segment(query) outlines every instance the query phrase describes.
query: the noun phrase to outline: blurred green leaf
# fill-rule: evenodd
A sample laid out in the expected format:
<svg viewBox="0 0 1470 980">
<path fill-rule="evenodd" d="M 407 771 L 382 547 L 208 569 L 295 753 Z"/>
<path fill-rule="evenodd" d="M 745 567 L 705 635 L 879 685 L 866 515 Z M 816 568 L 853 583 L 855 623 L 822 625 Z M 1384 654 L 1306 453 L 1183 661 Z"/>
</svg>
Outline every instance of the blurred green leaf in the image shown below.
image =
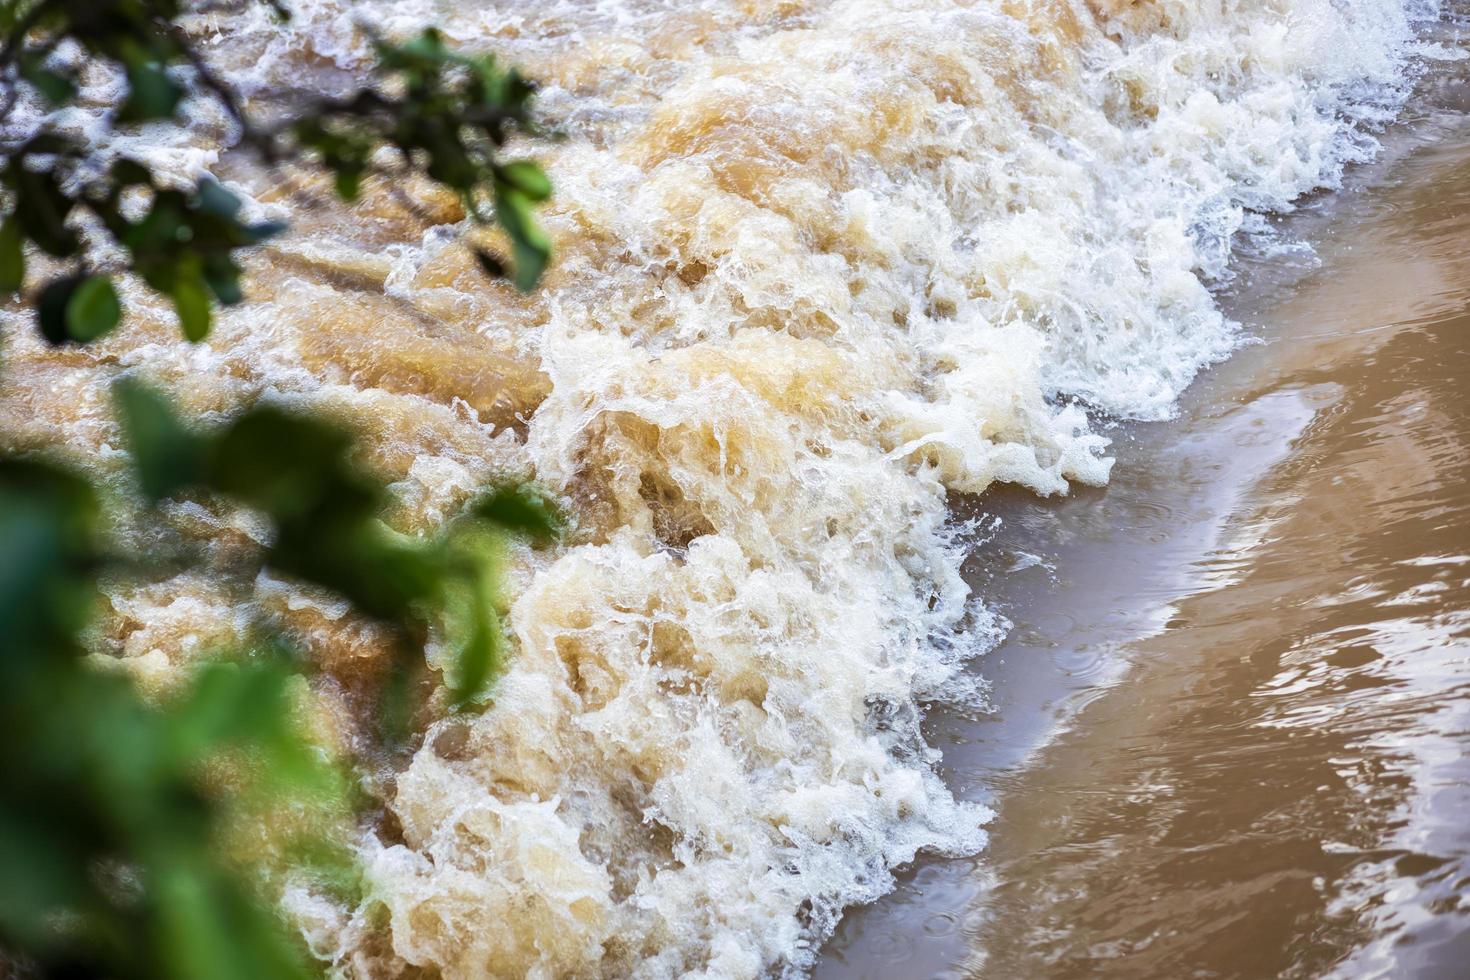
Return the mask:
<svg viewBox="0 0 1470 980">
<path fill-rule="evenodd" d="M 67 852 L 66 843 L 5 807 L 0 806 L 0 873 L 0 925 L 6 932 L 17 933 L 25 944 L 49 945 L 57 941 L 53 929 L 47 928 L 45 913 L 79 905 L 85 898 L 87 884 Z"/>
<path fill-rule="evenodd" d="M 454 706 L 460 709 L 470 706 L 484 693 L 493 674 L 500 664 L 503 640 L 501 624 L 493 605 L 495 585 L 492 565 L 482 563 L 475 574 L 467 575 L 454 590 L 463 594 L 459 598 L 462 605 L 459 650 L 452 677 L 451 695 Z"/>
<path fill-rule="evenodd" d="M 119 187 L 126 187 L 138 185 L 152 185 L 152 175 L 145 166 L 137 161 L 123 157 L 115 160 L 111 167 L 110 173 L 113 179 Z"/>
<path fill-rule="evenodd" d="M 76 87 L 72 80 L 45 67 L 42 58 L 26 53 L 18 59 L 19 74 L 23 78 L 40 92 L 43 97 L 53 105 L 58 106 L 70 100 L 76 94 Z"/>
<path fill-rule="evenodd" d="M 25 265 L 20 224 L 14 216 L 5 219 L 0 225 L 0 296 L 8 296 L 18 291 L 24 283 Z"/>
<path fill-rule="evenodd" d="M 205 280 L 198 268 L 186 268 L 178 271 L 171 290 L 175 309 L 182 329 L 187 339 L 193 342 L 202 341 L 209 333 L 211 322 L 211 301 Z"/>
<path fill-rule="evenodd" d="M 515 267 L 514 282 L 518 289 L 526 293 L 534 287 L 550 258 L 551 244 L 542 229 L 536 224 L 531 199 L 519 190 L 502 181 L 496 183 L 495 198 L 495 215 L 511 240 Z"/>
<path fill-rule="evenodd" d="M 121 378 L 114 384 L 113 391 L 128 448 L 132 452 L 137 477 L 145 495 L 151 500 L 156 501 L 199 484 L 205 474 L 205 444 L 179 421 L 168 401 L 147 386 L 130 378 Z"/>
<path fill-rule="evenodd" d="M 214 257 L 204 265 L 203 276 L 208 286 L 218 300 L 225 305 L 233 305 L 243 300 L 243 294 L 239 284 L 241 270 L 233 261 L 226 257 Z"/>
<path fill-rule="evenodd" d="M 488 520 L 509 531 L 526 535 L 537 541 L 549 541 L 561 532 L 563 521 L 555 506 L 532 487 L 518 484 L 501 487 L 472 505 L 470 512 L 476 517 Z"/>
<path fill-rule="evenodd" d="M 318 976 L 302 945 L 284 928 L 258 884 L 271 869 L 262 863 L 249 872 L 219 847 L 230 824 L 282 808 L 317 807 L 326 820 L 346 820 L 345 784 L 332 766 L 316 753 L 294 717 L 291 662 L 277 655 L 206 665 L 191 684 L 161 705 L 145 703 L 124 675 L 96 671 L 78 643 L 92 604 L 104 562 L 96 529 L 97 501 L 84 481 L 46 464 L 0 459 L 0 534 L 5 561 L 0 563 L 0 945 L 27 956 L 42 976 L 103 976 L 125 980 Z M 311 841 L 312 832 L 292 852 L 321 855 L 327 872 L 345 877 L 342 849 Z M 221 761 L 230 763 L 231 781 L 207 789 L 203 779 Z"/>
<path fill-rule="evenodd" d="M 288 226 L 282 222 L 269 221 L 248 225 L 239 225 L 242 240 L 239 244 L 240 246 L 260 244 L 284 232 Z"/>
<path fill-rule="evenodd" d="M 357 199 L 361 190 L 362 172 L 344 166 L 335 174 L 334 188 L 339 197 L 345 201 L 353 201 Z"/>
<path fill-rule="evenodd" d="M 67 258 L 77 253 L 80 243 L 74 230 L 67 226 L 67 219 L 74 206 L 74 201 L 61 188 L 53 174 L 33 172 L 18 163 L 8 163 L 0 174 L 0 182 L 9 187 L 14 195 L 14 217 L 28 237 L 45 252 L 57 258 Z"/>
<path fill-rule="evenodd" d="M 125 66 L 129 87 L 128 95 L 117 113 L 117 121 L 127 123 L 170 118 L 185 94 L 182 86 L 169 77 L 164 67 L 146 54 L 139 53 L 129 58 Z"/>
<path fill-rule="evenodd" d="M 101 500 L 87 482 L 47 464 L 0 458 L 0 874 L 0 947 L 30 956 L 42 976 L 104 976 L 117 980 L 318 976 L 260 886 L 271 873 L 267 858 L 239 863 L 219 846 L 231 821 L 268 820 L 272 808 L 344 810 L 349 786 L 299 728 L 300 664 L 256 636 L 161 702 L 145 701 L 125 675 L 92 669 L 82 639 L 100 603 L 98 580 L 136 574 L 138 566 L 105 552 Z M 504 656 L 496 571 L 505 532 L 547 539 L 561 528 L 555 510 L 535 491 L 507 487 L 436 535 L 406 536 L 380 520 L 390 495 L 353 465 L 351 439 L 331 425 L 256 406 L 215 431 L 192 431 L 165 399 L 129 379 L 115 387 L 119 414 L 142 492 L 153 502 L 189 491 L 254 508 L 275 532 L 260 558 L 275 572 L 334 591 L 386 626 L 395 646 L 378 712 L 392 734 L 405 733 L 427 683 L 423 644 L 437 636 L 456 650 L 445 677 L 455 707 L 469 708 L 483 695 Z M 23 289 L 29 245 L 62 262 L 35 297 L 39 331 L 52 344 L 89 342 L 115 328 L 123 313 L 113 279 L 89 273 L 108 242 L 120 248 L 128 272 L 173 302 L 186 338 L 207 336 L 214 306 L 242 301 L 240 252 L 281 232 L 277 222 L 245 223 L 239 198 L 208 178 L 189 191 L 158 178 L 144 162 L 120 157 L 103 169 L 90 148 L 44 121 L 37 132 L 0 154 L 0 295 Z M 508 235 L 516 285 L 528 290 L 545 269 L 551 247 L 534 214 L 552 187 L 532 161 L 500 161 L 513 134 L 533 131 L 530 82 L 487 55 L 460 54 L 432 28 L 404 45 L 380 44 L 376 79 L 355 94 L 311 102 L 277 134 L 238 116 L 243 141 L 269 161 L 308 154 L 331 173 L 339 196 L 355 199 L 368 175 L 395 152 L 406 171 L 425 173 L 460 196 L 475 222 L 491 211 Z M 0 1 L 0 35 L 24 84 L 55 105 L 76 97 L 71 66 L 99 61 L 127 76 L 104 126 L 173 119 L 185 96 L 213 96 L 236 112 L 228 87 L 209 77 L 180 22 L 186 0 Z M 352 858 L 341 840 L 304 830 L 270 843 L 345 892 L 357 887 Z M 475 252 L 486 273 L 504 276 L 507 263 L 489 252 Z"/>
<path fill-rule="evenodd" d="M 39 331 L 46 341 L 55 347 L 72 340 L 68 329 L 67 312 L 74 293 L 82 280 L 81 276 L 65 276 L 51 280 L 42 290 L 37 300 L 36 312 Z"/>
<path fill-rule="evenodd" d="M 210 177 L 200 181 L 196 190 L 198 210 L 221 218 L 234 219 L 242 207 L 239 199 Z"/>
<path fill-rule="evenodd" d="M 5 557 L 0 563 L 0 674 L 24 667 L 22 660 L 40 655 L 82 627 L 89 610 L 90 593 L 85 578 L 96 543 L 100 518 L 96 497 L 89 486 L 75 476 L 38 462 L 0 458 L 0 539 Z"/>
<path fill-rule="evenodd" d="M 376 512 L 379 497 L 347 468 L 346 457 L 351 442 L 345 433 L 322 421 L 295 416 L 270 406 L 259 406 L 244 415 L 214 437 L 208 479 L 210 486 L 283 520 L 303 519 L 321 507 L 324 500 L 335 497 L 338 510 L 355 515 Z"/>
<path fill-rule="evenodd" d="M 91 275 L 80 281 L 70 295 L 65 312 L 66 329 L 70 338 L 79 343 L 90 342 L 112 331 L 120 321 L 122 308 L 110 278 L 104 275 Z"/>
<path fill-rule="evenodd" d="M 500 176 L 507 183 L 519 190 L 532 201 L 541 202 L 550 198 L 552 191 L 550 180 L 537 163 L 522 160 L 504 164 L 500 169 Z"/>
</svg>

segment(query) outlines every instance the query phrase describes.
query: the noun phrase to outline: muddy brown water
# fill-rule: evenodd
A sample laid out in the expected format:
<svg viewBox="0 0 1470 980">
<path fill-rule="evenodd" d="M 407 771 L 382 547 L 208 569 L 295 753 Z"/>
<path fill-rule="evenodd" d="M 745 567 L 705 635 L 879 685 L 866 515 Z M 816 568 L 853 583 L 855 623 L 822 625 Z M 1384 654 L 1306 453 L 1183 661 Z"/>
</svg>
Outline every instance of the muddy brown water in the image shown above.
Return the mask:
<svg viewBox="0 0 1470 980">
<path fill-rule="evenodd" d="M 1117 428 L 1113 484 L 1057 502 L 991 495 L 980 508 L 1000 520 L 990 557 L 969 571 L 1016 623 L 1010 639 L 979 668 L 994 684 L 995 713 L 981 719 L 936 715 L 929 724 L 956 792 L 996 807 L 989 850 L 974 861 L 922 861 L 884 902 L 850 914 L 826 950 L 817 977 L 1163 977 L 1470 976 L 1470 436 L 1470 139 L 1463 66 L 1446 66 L 1428 78 L 1409 118 L 1386 136 L 1386 155 L 1342 193 L 1282 222 L 1282 235 L 1310 242 L 1317 256 L 1281 248 L 1246 260 L 1222 299 L 1258 340 L 1196 385 L 1175 422 Z"/>
</svg>

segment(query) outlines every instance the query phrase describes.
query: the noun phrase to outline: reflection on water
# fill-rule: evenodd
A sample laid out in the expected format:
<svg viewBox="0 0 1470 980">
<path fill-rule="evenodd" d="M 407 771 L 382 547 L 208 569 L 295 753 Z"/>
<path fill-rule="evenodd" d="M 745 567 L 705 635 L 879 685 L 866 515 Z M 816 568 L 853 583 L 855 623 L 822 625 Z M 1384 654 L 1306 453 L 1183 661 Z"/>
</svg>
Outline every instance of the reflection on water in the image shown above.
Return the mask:
<svg viewBox="0 0 1470 980">
<path fill-rule="evenodd" d="M 1231 301 L 1266 339 L 1206 381 L 1176 423 L 1123 431 L 1113 486 L 1053 505 L 1016 498 L 983 502 L 1004 519 L 995 542 L 1006 557 L 971 571 L 1010 604 L 1017 628 L 984 669 L 996 682 L 997 715 L 982 721 L 938 717 L 932 724 L 958 792 L 999 805 L 989 853 L 978 862 L 935 863 L 918 870 L 889 902 L 850 919 L 830 948 L 820 976 L 1052 977 L 1465 976 L 1470 951 L 1470 493 L 1470 133 L 1460 116 L 1418 121 L 1429 141 L 1377 176 L 1377 186 L 1296 225 L 1316 240 L 1321 267 L 1280 289 L 1245 273 Z"/>
</svg>

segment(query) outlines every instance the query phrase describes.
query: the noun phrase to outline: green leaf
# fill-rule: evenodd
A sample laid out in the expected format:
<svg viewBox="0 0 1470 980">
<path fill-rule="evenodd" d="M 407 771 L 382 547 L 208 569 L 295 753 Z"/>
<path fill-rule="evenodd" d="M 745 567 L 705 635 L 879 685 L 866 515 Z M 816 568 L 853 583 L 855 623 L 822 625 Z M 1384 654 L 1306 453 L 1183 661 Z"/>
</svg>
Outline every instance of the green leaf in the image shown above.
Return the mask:
<svg viewBox="0 0 1470 980">
<path fill-rule="evenodd" d="M 141 253 L 166 253 L 175 249 L 190 236 L 191 232 L 186 223 L 187 202 L 183 194 L 175 190 L 160 190 L 155 193 L 151 207 L 145 216 L 126 230 L 125 234 L 119 237 L 121 244 L 133 252 L 135 256 Z M 150 282 L 156 288 L 161 288 L 158 284 Z"/>
<path fill-rule="evenodd" d="M 71 99 L 76 94 L 76 87 L 72 80 L 34 63 L 29 63 L 29 58 L 21 61 L 21 75 L 48 101 L 53 105 L 60 105 Z"/>
<path fill-rule="evenodd" d="M 203 440 L 189 431 L 180 421 L 166 398 L 134 379 L 122 378 L 113 385 L 113 393 L 128 448 L 132 454 L 137 478 L 144 493 L 150 500 L 157 501 L 203 481 L 205 467 L 205 446 Z"/>
<path fill-rule="evenodd" d="M 496 217 L 511 239 L 515 264 L 515 285 L 523 292 L 529 292 L 536 284 L 550 259 L 551 247 L 550 241 L 536 222 L 531 201 L 525 194 L 503 182 L 497 182 L 495 200 Z"/>
<path fill-rule="evenodd" d="M 197 188 L 197 200 L 199 209 L 204 212 L 224 218 L 234 218 L 240 210 L 241 202 L 236 196 L 224 188 L 214 179 L 207 178 L 199 181 Z"/>
<path fill-rule="evenodd" d="M 66 276 L 51 280 L 42 290 L 36 302 L 36 312 L 39 331 L 49 344 L 58 346 L 71 341 L 67 324 L 67 311 L 73 294 L 82 279 L 77 276 Z"/>
<path fill-rule="evenodd" d="M 151 174 L 143 164 L 127 158 L 119 158 L 112 164 L 111 173 L 115 182 L 123 187 L 148 184 L 152 183 Z"/>
<path fill-rule="evenodd" d="M 22 233 L 18 220 L 11 215 L 0 226 L 0 296 L 8 296 L 18 291 L 23 286 L 25 271 L 25 259 L 22 244 Z"/>
<path fill-rule="evenodd" d="M 66 328 L 70 338 L 79 343 L 90 342 L 112 331 L 120 320 L 122 311 L 120 302 L 110 278 L 104 275 L 92 275 L 82 280 L 71 293 L 65 309 Z"/>
<path fill-rule="evenodd" d="M 276 221 L 268 221 L 247 225 L 241 225 L 243 243 L 247 245 L 257 245 L 284 232 L 288 227 L 287 223 Z"/>
<path fill-rule="evenodd" d="M 203 272 L 204 279 L 220 303 L 227 305 L 238 304 L 244 297 L 239 285 L 240 269 L 227 256 L 206 263 Z"/>
<path fill-rule="evenodd" d="M 550 260 L 550 244 L 542 244 L 535 241 L 522 239 L 513 242 L 513 251 L 515 258 L 515 270 L 514 283 L 521 292 L 527 293 L 534 289 Z"/>
<path fill-rule="evenodd" d="M 241 965 L 235 955 L 235 931 L 229 922 L 224 891 L 209 873 L 213 869 L 201 859 L 178 860 L 178 854 L 174 861 L 161 867 L 156 881 L 152 882 L 152 897 L 156 904 L 157 944 L 165 954 L 163 962 L 171 968 L 165 975 L 172 980 L 209 976 L 232 980 L 242 977 Z"/>
<path fill-rule="evenodd" d="M 493 580 L 486 571 L 466 583 L 470 591 L 468 615 L 468 636 L 458 654 L 451 694 L 456 708 L 463 709 L 473 703 L 485 690 L 500 661 L 501 647 L 501 628 L 499 618 L 491 604 Z"/>
<path fill-rule="evenodd" d="M 163 66 L 147 57 L 139 56 L 130 60 L 126 67 L 129 89 L 128 97 L 120 108 L 117 117 L 120 122 L 137 122 L 170 118 L 184 95 L 184 89 L 166 74 Z"/>
<path fill-rule="evenodd" d="M 28 154 L 47 154 L 62 155 L 80 151 L 84 148 L 78 141 L 71 137 L 55 131 L 44 129 L 27 140 L 21 149 Z"/>
<path fill-rule="evenodd" d="M 345 433 L 319 420 L 295 416 L 268 406 L 258 406 L 239 418 L 216 438 L 210 466 L 210 486 L 281 519 L 303 517 L 328 499 L 338 513 L 358 508 L 372 515 L 379 505 L 371 496 L 365 501 L 356 498 L 361 489 L 354 483 L 350 494 L 342 488 L 350 440 Z"/>
<path fill-rule="evenodd" d="M 21 460 L 0 457 L 0 542 L 4 543 L 5 562 L 0 562 L 0 667 L 0 698 L 9 690 L 19 670 L 36 667 L 50 658 L 58 641 L 64 643 L 89 620 L 94 608 L 95 585 L 76 573 L 94 549 L 99 507 L 90 487 L 75 476 L 35 460 Z"/>
<path fill-rule="evenodd" d="M 176 312 L 186 338 L 193 342 L 200 342 L 209 334 L 211 323 L 211 303 L 207 285 L 197 268 L 181 269 L 173 286 L 172 295 Z"/>
<path fill-rule="evenodd" d="M 362 175 L 360 171 L 345 168 L 337 169 L 335 177 L 335 189 L 337 194 L 342 200 L 350 202 L 357 199 L 361 190 L 361 181 Z"/>
<path fill-rule="evenodd" d="M 552 193 L 552 187 L 549 179 L 539 165 L 531 161 L 513 161 L 500 167 L 501 178 L 522 192 L 532 201 L 540 202 L 549 199 Z"/>
<path fill-rule="evenodd" d="M 78 251 L 80 243 L 75 231 L 65 225 L 75 202 L 63 192 L 53 174 L 31 171 L 23 167 L 16 166 L 9 169 L 7 175 L 13 180 L 15 217 L 21 224 L 28 237 L 44 251 L 57 258 L 68 258 Z"/>
<path fill-rule="evenodd" d="M 555 506 L 534 488 L 524 485 L 511 485 L 496 490 L 472 506 L 470 513 L 476 517 L 490 521 L 512 532 L 526 535 L 538 541 L 550 540 L 560 533 L 563 521 Z"/>
<path fill-rule="evenodd" d="M 84 869 L 61 840 L 46 827 L 29 825 L 16 814 L 0 811 L 0 860 L 5 870 L 5 888 L 0 890 L 0 920 L 10 931 L 20 926 L 20 939 L 27 943 L 41 945 L 55 938 L 47 935 L 46 913 L 77 906 L 86 898 L 87 884 Z"/>
</svg>

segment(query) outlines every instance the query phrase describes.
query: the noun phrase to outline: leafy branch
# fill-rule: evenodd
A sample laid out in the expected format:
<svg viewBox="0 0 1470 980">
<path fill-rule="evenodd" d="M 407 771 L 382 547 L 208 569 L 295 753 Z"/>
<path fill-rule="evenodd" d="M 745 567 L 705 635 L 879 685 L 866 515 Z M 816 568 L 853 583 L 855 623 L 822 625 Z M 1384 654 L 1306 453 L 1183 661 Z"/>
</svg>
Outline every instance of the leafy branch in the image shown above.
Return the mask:
<svg viewBox="0 0 1470 980">
<path fill-rule="evenodd" d="M 266 163 L 318 167 L 332 174 L 337 195 L 352 202 L 369 175 L 417 171 L 458 194 L 471 221 L 501 226 L 511 246 L 511 263 L 480 247 L 474 251 L 487 275 L 509 276 L 523 292 L 536 285 L 551 255 L 550 241 L 535 219 L 535 207 L 550 197 L 550 182 L 536 163 L 502 156 L 515 134 L 537 132 L 530 108 L 535 87 L 512 68 L 502 68 L 492 56 L 453 52 L 432 27 L 404 45 L 373 39 L 377 61 L 372 84 L 344 98 L 311 97 L 287 119 L 268 127 L 254 120 L 234 90 L 214 72 L 177 21 L 191 10 L 178 0 L 0 0 L 0 79 L 9 83 L 7 118 L 23 89 L 39 104 L 61 107 L 76 98 L 81 86 L 74 67 L 57 53 L 70 46 L 124 74 L 127 92 L 110 111 L 106 122 L 115 129 L 175 118 L 180 105 L 190 94 L 215 99 L 238 124 L 241 142 Z M 102 240 L 126 255 L 125 269 L 171 300 L 185 337 L 196 342 L 209 334 L 214 304 L 233 305 L 242 299 L 238 253 L 284 231 L 281 223 L 244 223 L 238 199 L 208 178 L 188 192 L 171 187 L 137 161 L 120 158 L 99 175 L 87 150 L 43 121 L 17 137 L 0 134 L 0 297 L 13 296 L 26 286 L 28 245 L 69 266 L 36 289 L 37 324 L 50 343 L 87 343 L 115 329 L 124 313 L 111 274 L 97 269 Z M 290 17 L 285 7 L 272 3 L 279 17 Z"/>
<path fill-rule="evenodd" d="M 147 701 L 124 676 L 90 666 L 83 638 L 99 603 L 98 582 L 136 575 L 137 565 L 107 548 L 102 495 L 83 478 L 43 461 L 0 457 L 0 941 L 0 973 L 19 955 L 27 971 L 48 977 L 303 978 L 321 975 L 272 909 L 268 884 L 280 868 L 307 869 L 329 888 L 352 890 L 355 871 L 340 836 L 357 806 L 344 770 L 311 743 L 298 719 L 303 664 L 268 626 L 198 670 L 181 691 L 159 703 Z M 186 189 L 124 155 L 108 159 L 61 131 L 46 112 L 17 123 L 15 109 L 60 108 L 82 97 L 81 66 L 101 65 L 126 81 L 101 121 L 112 130 L 173 122 L 186 98 L 213 98 L 235 120 L 241 144 L 265 162 L 324 169 L 345 201 L 360 196 L 367 176 L 417 171 L 458 194 L 471 221 L 499 224 L 511 244 L 511 263 L 477 249 L 484 270 L 530 290 L 550 259 L 550 244 L 533 213 L 551 189 L 539 166 L 502 155 L 516 134 L 535 132 L 529 82 L 489 57 L 453 52 L 432 28 L 404 45 L 374 39 L 377 65 L 369 84 L 345 98 L 310 97 L 286 120 L 263 126 L 196 48 L 180 18 L 256 0 L 0 0 L 0 301 L 25 292 L 49 343 L 86 344 L 116 329 L 124 313 L 114 276 L 125 273 L 170 300 L 188 340 L 206 337 L 216 307 L 242 301 L 240 253 L 282 232 L 283 225 L 243 221 L 241 201 L 209 177 Z M 472 708 L 504 657 L 495 572 L 499 543 L 507 534 L 549 540 L 561 526 L 552 506 L 527 486 L 490 491 L 434 536 L 400 535 L 380 520 L 387 491 L 353 466 L 351 437 L 325 423 L 258 406 L 213 432 L 185 426 L 161 395 L 121 382 L 115 392 L 139 487 L 148 502 L 198 495 L 254 509 L 275 529 L 262 563 L 275 573 L 332 591 L 386 628 L 390 685 L 378 708 L 384 740 L 401 739 L 421 691 L 422 650 L 432 637 L 452 652 L 445 678 L 450 709 Z M 229 853 L 230 830 L 244 822 L 268 826 L 270 855 Z M 311 811 L 321 818 L 305 830 L 279 827 L 275 815 Z"/>
<path fill-rule="evenodd" d="M 394 661 L 409 664 L 434 630 L 441 632 L 455 651 L 453 706 L 466 708 L 478 697 L 501 658 L 501 628 L 495 608 L 495 565 L 482 540 L 487 528 L 548 541 L 559 532 L 561 521 L 553 507 L 532 488 L 510 484 L 481 497 L 437 536 L 419 539 L 397 533 L 377 518 L 388 503 L 384 489 L 351 465 L 349 435 L 327 423 L 267 407 L 254 408 L 220 431 L 201 435 L 185 427 L 162 396 L 139 384 L 123 381 L 115 388 L 124 428 L 143 494 L 155 501 L 191 492 L 213 493 L 255 509 L 272 521 L 276 533 L 265 557 L 266 567 L 336 592 L 390 628 L 405 654 Z"/>
<path fill-rule="evenodd" d="M 353 893 L 357 874 L 344 843 L 355 801 L 346 776 L 305 736 L 296 689 L 303 665 L 265 626 L 240 652 L 203 665 L 183 691 L 157 705 L 146 702 L 123 676 L 89 666 L 81 639 L 94 613 L 98 578 L 126 576 L 135 567 L 107 549 L 101 499 L 84 479 L 42 461 L 0 459 L 0 539 L 7 545 L 0 573 L 0 943 L 45 976 L 246 980 L 319 976 L 272 909 L 265 885 L 284 866 L 314 875 L 324 888 Z M 350 438 L 320 422 L 258 407 L 216 432 L 194 432 L 181 424 L 164 398 L 138 384 L 122 383 L 116 391 L 140 486 L 149 500 L 190 493 L 216 495 L 264 514 L 276 529 L 264 563 L 278 572 L 332 590 L 384 624 L 403 643 L 392 662 L 400 668 L 413 660 L 427 630 L 442 630 L 457 650 L 450 697 L 460 708 L 473 704 L 499 663 L 502 638 L 494 606 L 494 565 L 484 542 L 509 533 L 545 539 L 557 533 L 558 519 L 545 500 L 525 488 L 507 488 L 479 500 L 441 534 L 422 540 L 396 534 L 376 519 L 385 492 L 349 464 Z M 230 829 L 304 811 L 317 816 L 302 829 L 271 828 L 270 854 L 230 855 Z"/>
</svg>

